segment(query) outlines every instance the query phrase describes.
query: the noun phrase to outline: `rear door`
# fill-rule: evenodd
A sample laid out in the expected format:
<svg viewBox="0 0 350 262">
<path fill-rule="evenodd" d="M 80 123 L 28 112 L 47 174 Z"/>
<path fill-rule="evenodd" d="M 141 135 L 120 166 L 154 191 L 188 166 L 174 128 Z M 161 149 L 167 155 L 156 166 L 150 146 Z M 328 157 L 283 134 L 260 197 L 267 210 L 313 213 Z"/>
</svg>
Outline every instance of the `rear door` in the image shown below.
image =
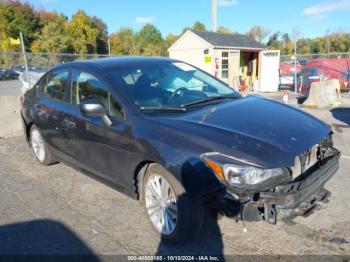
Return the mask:
<svg viewBox="0 0 350 262">
<path fill-rule="evenodd" d="M 34 106 L 36 123 L 41 131 L 43 137 L 50 147 L 56 152 L 53 152 L 60 157 L 69 151 L 67 136 L 64 130 L 64 125 L 67 120 L 67 111 L 69 88 L 68 82 L 69 84 L 70 73 L 68 68 L 55 70 L 49 73 L 44 77 L 41 80 L 38 85 L 38 91 L 39 95 Z"/>
</svg>

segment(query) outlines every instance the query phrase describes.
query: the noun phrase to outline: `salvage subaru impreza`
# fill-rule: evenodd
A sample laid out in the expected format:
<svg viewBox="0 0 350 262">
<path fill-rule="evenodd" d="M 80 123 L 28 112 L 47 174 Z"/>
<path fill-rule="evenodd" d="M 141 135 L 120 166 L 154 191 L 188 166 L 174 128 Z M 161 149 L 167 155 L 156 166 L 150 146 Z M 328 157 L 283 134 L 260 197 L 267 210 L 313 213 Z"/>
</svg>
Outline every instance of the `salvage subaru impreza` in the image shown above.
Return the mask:
<svg viewBox="0 0 350 262">
<path fill-rule="evenodd" d="M 208 205 L 216 211 L 236 220 L 251 221 L 265 220 L 273 225 L 278 220 L 306 214 L 321 201 L 328 200 L 329 193 L 323 186 L 337 170 L 340 153 L 333 146 L 331 128 L 317 119 L 295 108 L 257 96 L 243 97 L 226 84 L 195 67 L 183 62 L 166 58 L 120 57 L 69 63 L 60 65 L 47 72 L 21 99 L 21 112 L 26 138 L 40 164 L 47 165 L 63 162 L 140 200 L 153 229 L 163 240 L 177 242 L 193 236 L 199 231 L 203 218 L 203 206 Z"/>
</svg>

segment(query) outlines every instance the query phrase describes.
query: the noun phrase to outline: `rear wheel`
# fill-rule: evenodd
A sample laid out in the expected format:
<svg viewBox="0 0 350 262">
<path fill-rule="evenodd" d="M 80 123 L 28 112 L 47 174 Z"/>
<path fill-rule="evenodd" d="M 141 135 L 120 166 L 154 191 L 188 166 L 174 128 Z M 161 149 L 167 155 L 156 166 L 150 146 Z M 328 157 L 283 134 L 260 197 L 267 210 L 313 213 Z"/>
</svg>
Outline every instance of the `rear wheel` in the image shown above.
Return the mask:
<svg viewBox="0 0 350 262">
<path fill-rule="evenodd" d="M 39 129 L 34 125 L 31 127 L 30 134 L 30 143 L 34 153 L 35 157 L 40 164 L 47 166 L 52 164 L 56 162 L 55 161 L 52 156 L 52 155 L 47 146 L 43 138 Z"/>
<path fill-rule="evenodd" d="M 155 164 L 151 164 L 148 168 L 145 176 L 143 180 L 143 195 L 142 199 L 150 222 L 155 233 L 163 240 L 174 243 L 194 237 L 200 230 L 203 219 L 203 209 L 202 200 L 187 196 L 183 187 L 173 176 L 159 165 Z"/>
</svg>

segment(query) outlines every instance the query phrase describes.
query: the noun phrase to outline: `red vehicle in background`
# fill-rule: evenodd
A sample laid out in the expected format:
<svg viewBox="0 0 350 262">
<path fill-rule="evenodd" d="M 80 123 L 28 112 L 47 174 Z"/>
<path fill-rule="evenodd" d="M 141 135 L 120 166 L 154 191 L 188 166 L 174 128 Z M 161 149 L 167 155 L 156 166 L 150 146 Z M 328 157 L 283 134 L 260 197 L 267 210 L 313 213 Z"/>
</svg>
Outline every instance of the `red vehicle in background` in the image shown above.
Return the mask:
<svg viewBox="0 0 350 262">
<path fill-rule="evenodd" d="M 294 87 L 295 70 L 295 66 L 294 61 L 290 61 L 288 62 L 284 62 L 280 64 L 280 89 L 286 90 L 284 89 L 290 89 Z M 297 61 L 296 67 L 297 75 L 302 69 L 302 65 L 298 62 Z"/>
<path fill-rule="evenodd" d="M 298 92 L 304 95 L 308 95 L 309 93 L 312 82 L 318 82 L 329 79 L 338 79 L 341 87 L 341 91 L 345 92 L 349 89 L 350 79 L 350 58 L 319 58 L 309 61 L 303 68 L 298 75 Z"/>
</svg>

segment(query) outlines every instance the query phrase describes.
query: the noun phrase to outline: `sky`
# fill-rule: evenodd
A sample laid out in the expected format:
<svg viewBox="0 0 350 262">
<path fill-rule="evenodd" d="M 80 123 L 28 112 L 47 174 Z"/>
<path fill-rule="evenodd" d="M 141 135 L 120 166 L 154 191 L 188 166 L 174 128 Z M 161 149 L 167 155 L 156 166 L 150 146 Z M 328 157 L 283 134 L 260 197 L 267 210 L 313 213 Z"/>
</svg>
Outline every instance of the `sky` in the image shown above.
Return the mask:
<svg viewBox="0 0 350 262">
<path fill-rule="evenodd" d="M 310 37 L 323 36 L 327 31 L 350 30 L 350 0 L 228 0 L 218 0 L 218 24 L 240 33 L 245 33 L 254 25 L 260 25 L 269 29 L 274 32 L 278 31 L 292 33 L 295 27 L 300 33 L 300 37 Z M 209 30 L 211 26 L 211 0 L 97 0 L 28 0 L 36 7 L 61 12 L 70 17 L 78 10 L 82 9 L 90 15 L 99 17 L 106 22 L 110 33 L 115 32 L 119 27 L 126 26 L 138 30 L 146 23 L 152 23 L 165 35 L 169 33 L 179 34 L 185 26 L 191 26 L 196 21 L 201 21 Z"/>
</svg>

